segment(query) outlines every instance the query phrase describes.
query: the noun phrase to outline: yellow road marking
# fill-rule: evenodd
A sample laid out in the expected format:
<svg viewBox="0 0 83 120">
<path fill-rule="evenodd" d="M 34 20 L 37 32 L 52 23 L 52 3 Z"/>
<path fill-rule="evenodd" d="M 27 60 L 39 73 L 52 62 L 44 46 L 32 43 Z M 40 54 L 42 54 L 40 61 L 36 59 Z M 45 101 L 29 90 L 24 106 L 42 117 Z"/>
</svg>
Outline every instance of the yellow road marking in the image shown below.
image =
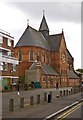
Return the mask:
<svg viewBox="0 0 83 120">
<path fill-rule="evenodd" d="M 62 118 L 61 120 L 62 120 L 68 116 L 80 107 L 82 105 L 80 105 L 77 107 L 69 113 Z"/>
<path fill-rule="evenodd" d="M 56 119 L 59 120 L 57 119 L 61 120 L 59 119 L 63 120 L 61 119 L 65 118 L 77 109 L 82 105 L 80 104 L 83 104 L 83 103 L 79 103 L 79 104 L 74 107 L 63 114 Z"/>
</svg>

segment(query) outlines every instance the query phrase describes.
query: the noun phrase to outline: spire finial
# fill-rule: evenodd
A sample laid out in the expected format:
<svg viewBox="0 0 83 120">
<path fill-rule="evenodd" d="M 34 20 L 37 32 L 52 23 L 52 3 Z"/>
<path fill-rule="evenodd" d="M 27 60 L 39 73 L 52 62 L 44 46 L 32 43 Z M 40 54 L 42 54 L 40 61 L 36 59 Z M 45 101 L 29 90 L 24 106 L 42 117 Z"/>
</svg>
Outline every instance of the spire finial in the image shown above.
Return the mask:
<svg viewBox="0 0 83 120">
<path fill-rule="evenodd" d="M 43 16 L 45 16 L 45 10 L 43 10 Z"/>
<path fill-rule="evenodd" d="M 62 35 L 63 33 L 63 27 L 62 29 Z"/>
<path fill-rule="evenodd" d="M 27 19 L 27 28 L 29 25 L 29 19 Z"/>
</svg>

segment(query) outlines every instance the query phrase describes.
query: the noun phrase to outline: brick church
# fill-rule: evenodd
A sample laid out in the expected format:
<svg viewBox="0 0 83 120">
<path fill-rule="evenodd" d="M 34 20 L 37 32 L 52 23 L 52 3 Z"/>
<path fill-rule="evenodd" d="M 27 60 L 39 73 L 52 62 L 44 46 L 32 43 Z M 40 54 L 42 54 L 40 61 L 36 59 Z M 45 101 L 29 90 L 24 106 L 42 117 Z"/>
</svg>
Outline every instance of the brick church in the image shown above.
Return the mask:
<svg viewBox="0 0 83 120">
<path fill-rule="evenodd" d="M 67 47 L 64 34 L 64 32 L 62 29 L 62 33 L 49 35 L 49 29 L 44 13 L 43 16 L 42 20 L 40 24 L 39 30 L 37 30 L 28 25 L 24 32 L 17 43 L 14 49 L 14 56 L 19 58 L 18 72 L 18 76 L 21 77 L 23 77 L 24 75 L 25 81 L 26 81 L 28 85 L 32 85 L 36 88 L 46 88 L 63 87 L 67 87 L 80 86 L 80 79 L 76 72 L 74 70 L 74 59 L 70 53 Z"/>
</svg>

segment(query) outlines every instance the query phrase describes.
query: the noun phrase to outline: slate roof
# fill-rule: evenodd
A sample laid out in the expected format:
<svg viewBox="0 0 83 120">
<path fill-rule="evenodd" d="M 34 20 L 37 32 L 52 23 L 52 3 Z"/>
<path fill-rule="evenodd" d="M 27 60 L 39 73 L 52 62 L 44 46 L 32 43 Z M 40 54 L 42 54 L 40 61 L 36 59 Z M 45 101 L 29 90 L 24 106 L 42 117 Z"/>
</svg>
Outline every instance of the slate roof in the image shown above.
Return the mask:
<svg viewBox="0 0 83 120">
<path fill-rule="evenodd" d="M 39 31 L 45 30 L 49 31 L 49 29 L 44 15 L 43 16 L 40 26 Z"/>
<path fill-rule="evenodd" d="M 49 65 L 45 64 L 41 64 L 41 67 L 45 74 L 50 75 L 60 75 Z M 36 69 L 36 66 L 37 62 L 34 62 L 29 69 L 32 70 Z"/>
<path fill-rule="evenodd" d="M 59 75 L 50 65 L 42 64 L 42 68 L 45 72 L 47 75 Z"/>
<path fill-rule="evenodd" d="M 75 71 L 73 70 L 69 70 L 68 73 L 68 77 L 71 79 L 75 78 L 73 79 L 79 79 L 79 77 Z"/>
<path fill-rule="evenodd" d="M 49 35 L 47 39 L 48 42 L 50 46 L 52 52 L 53 51 L 57 51 L 59 49 L 61 41 L 62 33 L 61 34 Z"/>
<path fill-rule="evenodd" d="M 42 34 L 42 33 L 29 26 L 28 26 L 21 37 L 17 43 L 15 47 L 24 46 L 33 46 L 40 47 L 45 49 L 50 50 L 49 44 L 48 43 Z"/>
</svg>

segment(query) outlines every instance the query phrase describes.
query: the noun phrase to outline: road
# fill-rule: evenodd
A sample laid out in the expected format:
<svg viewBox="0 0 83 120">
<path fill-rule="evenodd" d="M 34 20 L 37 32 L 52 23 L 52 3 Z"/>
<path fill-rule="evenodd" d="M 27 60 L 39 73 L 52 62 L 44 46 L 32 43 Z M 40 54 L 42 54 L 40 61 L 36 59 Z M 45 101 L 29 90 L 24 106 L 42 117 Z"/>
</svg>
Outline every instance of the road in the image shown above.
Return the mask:
<svg viewBox="0 0 83 120">
<path fill-rule="evenodd" d="M 9 113 L 8 113 L 2 116 L 5 118 L 45 118 L 53 113 L 58 111 L 63 108 L 71 104 L 76 101 L 81 99 L 81 93 L 77 93 L 79 94 L 75 94 L 59 98 L 56 98 L 56 99 L 51 102 L 53 103 L 47 104 L 48 103 L 44 103 L 37 105 L 35 105 L 31 107 L 27 107 L 27 106 L 24 108 L 20 110 L 15 112 L 16 111 Z"/>
<path fill-rule="evenodd" d="M 73 119 L 77 118 L 76 119 L 78 118 L 78 120 L 80 119 L 83 120 L 83 105 L 81 106 L 79 106 L 76 108 L 66 116 L 64 117 L 67 119 L 73 118 L 71 119 L 75 118 Z"/>
<path fill-rule="evenodd" d="M 78 103 L 68 109 L 63 112 L 62 112 L 59 114 L 48 120 L 69 120 L 73 119 L 78 120 L 83 120 L 83 102 L 79 103 Z"/>
</svg>

